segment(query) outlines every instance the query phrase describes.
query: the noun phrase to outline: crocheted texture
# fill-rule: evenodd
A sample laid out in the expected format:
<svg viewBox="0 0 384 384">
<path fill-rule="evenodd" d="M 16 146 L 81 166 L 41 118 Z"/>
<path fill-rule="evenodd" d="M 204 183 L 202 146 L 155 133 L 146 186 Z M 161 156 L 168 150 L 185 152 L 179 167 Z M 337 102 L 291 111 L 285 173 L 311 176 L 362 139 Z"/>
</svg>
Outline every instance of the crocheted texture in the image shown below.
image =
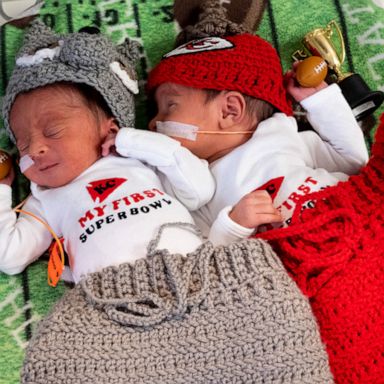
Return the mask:
<svg viewBox="0 0 384 384">
<path fill-rule="evenodd" d="M 358 176 L 353 176 L 348 181 L 320 192 L 303 197 L 299 205 L 309 201 L 315 201 L 315 208 L 301 211 L 298 205 L 290 228 L 267 232 L 259 236 L 269 241 L 298 285 L 310 299 L 313 311 L 318 321 L 323 341 L 327 347 L 332 371 L 337 383 L 382 383 L 384 375 L 384 213 L 384 115 L 382 115 L 369 163 Z"/>
<path fill-rule="evenodd" d="M 165 251 L 157 251 L 153 256 L 136 262 L 108 268 L 99 273 L 92 274 L 65 295 L 52 312 L 40 325 L 28 348 L 22 375 L 22 383 L 149 383 L 153 384 L 182 383 L 322 383 L 333 383 L 327 359 L 309 303 L 286 273 L 280 261 L 265 242 L 258 240 L 248 240 L 225 247 L 213 248 L 212 243 L 205 243 L 195 252 L 185 257 L 169 254 Z"/>
<path fill-rule="evenodd" d="M 117 64 L 125 76 L 130 78 L 132 82 L 136 81 L 136 75 L 134 63 L 138 58 L 139 54 L 137 43 L 127 39 L 123 44 L 116 46 L 108 39 L 100 34 L 74 33 L 63 36 L 57 35 L 39 20 L 35 20 L 25 36 L 24 43 L 18 55 L 18 59 L 23 59 L 26 54 L 31 63 L 23 64 L 16 62 L 16 66 L 9 81 L 3 103 L 3 112 L 5 127 L 10 137 L 14 140 L 13 134 L 9 125 L 9 116 L 12 105 L 18 94 L 43 86 L 59 82 L 69 82 L 86 84 L 97 90 L 103 97 L 121 127 L 127 127 L 134 126 L 135 116 L 133 92 L 119 75 L 111 69 L 111 64 Z"/>
<path fill-rule="evenodd" d="M 224 8 L 226 23 L 227 25 L 229 20 L 238 31 L 240 27 L 244 32 L 248 32 L 252 33 L 257 30 L 262 19 L 264 10 L 266 6 L 266 0 L 236 0 L 236 2 L 231 1 L 211 0 L 206 1 L 202 0 L 173 0 L 173 10 L 174 18 L 180 27 L 182 29 L 199 24 L 202 18 L 201 14 L 204 12 L 207 14 L 207 18 L 211 18 L 210 15 L 220 7 Z M 207 11 L 208 6 L 215 9 Z M 178 45 L 187 42 L 185 41 L 181 41 Z M 220 12 L 220 16 L 224 13 Z"/>
<path fill-rule="evenodd" d="M 247 32 L 254 32 L 252 31 L 246 31 L 242 26 L 235 23 L 228 19 L 227 10 L 219 0 L 207 0 L 201 5 L 202 11 L 198 17 L 198 22 L 187 26 L 180 32 L 176 39 L 176 46 L 184 44 L 192 40 L 212 36 L 222 36 L 239 34 Z"/>
<path fill-rule="evenodd" d="M 187 43 L 166 54 L 158 65 L 150 72 L 147 85 L 148 92 L 153 92 L 161 83 L 170 82 L 201 89 L 228 90 L 237 91 L 252 97 L 267 101 L 280 111 L 292 116 L 292 108 L 283 85 L 283 75 L 280 60 L 275 49 L 265 40 L 255 35 L 245 33 L 240 35 L 217 37 L 209 37 Z"/>
</svg>

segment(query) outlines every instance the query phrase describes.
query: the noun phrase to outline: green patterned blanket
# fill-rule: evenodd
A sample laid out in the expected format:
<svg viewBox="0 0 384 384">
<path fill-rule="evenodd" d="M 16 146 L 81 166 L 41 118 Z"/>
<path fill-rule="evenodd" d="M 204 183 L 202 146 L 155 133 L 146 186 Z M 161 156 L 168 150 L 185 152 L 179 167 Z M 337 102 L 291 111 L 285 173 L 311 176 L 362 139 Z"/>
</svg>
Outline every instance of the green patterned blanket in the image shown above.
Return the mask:
<svg viewBox="0 0 384 384">
<path fill-rule="evenodd" d="M 324 0 L 320 2 L 315 2 L 269 0 L 257 33 L 269 41 L 279 50 L 285 70 L 291 66 L 291 54 L 302 46 L 300 42 L 304 34 L 317 27 L 325 27 L 333 18 L 341 27 L 344 35 L 347 49 L 344 70 L 359 73 L 372 89 L 384 90 L 384 0 Z M 160 60 L 162 54 L 171 48 L 177 31 L 176 25 L 173 20 L 173 0 L 47 0 L 41 11 L 41 18 L 58 32 L 73 32 L 86 25 L 96 25 L 116 42 L 120 42 L 127 36 L 138 40 L 144 46 L 138 68 L 141 80 L 141 91 L 145 82 L 147 71 Z M 47 267 L 46 259 L 32 265 L 23 273 L 17 276 L 6 276 L 0 272 L 0 384 L 19 383 L 19 370 L 22 363 L 25 348 L 36 324 L 46 313 L 67 288 L 61 282 L 57 288 L 52 288 L 47 285 L 46 271 Z M 7 24 L 0 29 L 0 93 L 2 95 L 13 65 L 14 56 L 21 42 L 23 31 Z M 145 97 L 143 91 L 137 99 L 137 126 L 145 129 L 147 121 Z M 15 185 L 15 202 L 23 198 L 26 192 L 26 182 L 19 177 Z M 0 147 L 12 149 L 2 129 L 0 129 Z M 375 114 L 377 116 L 384 111 L 382 106 Z M 227 3 L 232 0 L 222 0 Z"/>
</svg>

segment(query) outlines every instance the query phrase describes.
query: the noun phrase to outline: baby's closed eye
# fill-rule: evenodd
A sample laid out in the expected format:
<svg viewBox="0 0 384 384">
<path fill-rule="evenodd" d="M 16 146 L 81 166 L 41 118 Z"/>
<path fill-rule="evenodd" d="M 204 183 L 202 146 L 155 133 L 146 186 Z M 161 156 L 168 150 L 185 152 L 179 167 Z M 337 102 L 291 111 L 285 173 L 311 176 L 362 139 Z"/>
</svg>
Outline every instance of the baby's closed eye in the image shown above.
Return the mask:
<svg viewBox="0 0 384 384">
<path fill-rule="evenodd" d="M 169 100 L 167 103 L 167 107 L 170 108 L 175 106 L 178 104 L 173 100 Z"/>
<path fill-rule="evenodd" d="M 44 130 L 44 137 L 49 138 L 60 138 L 63 136 L 64 132 L 65 129 L 61 127 L 50 127 Z"/>
</svg>

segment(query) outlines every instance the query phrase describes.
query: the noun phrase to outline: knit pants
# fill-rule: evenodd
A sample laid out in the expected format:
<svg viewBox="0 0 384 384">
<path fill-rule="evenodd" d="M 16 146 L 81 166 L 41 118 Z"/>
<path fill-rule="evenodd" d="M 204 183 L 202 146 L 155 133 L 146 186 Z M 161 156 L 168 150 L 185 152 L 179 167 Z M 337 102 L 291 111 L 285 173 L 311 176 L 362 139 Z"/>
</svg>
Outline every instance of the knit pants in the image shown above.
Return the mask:
<svg viewBox="0 0 384 384">
<path fill-rule="evenodd" d="M 384 383 L 384 138 L 384 113 L 376 135 L 369 162 L 359 175 L 353 176 L 347 181 L 320 192 L 305 196 L 298 205 L 289 228 L 267 232 L 261 236 L 269 241 L 304 294 L 308 296 L 320 327 L 320 331 L 328 352 L 331 367 L 336 383 L 345 384 L 372 384 Z M 304 205 L 308 201 L 315 202 L 315 208 L 300 210 L 300 204 Z"/>
<path fill-rule="evenodd" d="M 307 300 L 287 274 L 280 261 L 268 245 L 263 240 L 247 240 L 224 247 L 215 248 L 208 242 L 186 257 L 170 254 L 166 251 L 157 251 L 149 257 L 91 274 L 64 295 L 51 312 L 40 324 L 29 345 L 22 373 L 22 383 L 92 384 L 103 383 L 115 384 L 220 383 L 270 383 L 325 384 L 333 382 L 326 353 L 320 340 L 318 329 Z"/>
</svg>

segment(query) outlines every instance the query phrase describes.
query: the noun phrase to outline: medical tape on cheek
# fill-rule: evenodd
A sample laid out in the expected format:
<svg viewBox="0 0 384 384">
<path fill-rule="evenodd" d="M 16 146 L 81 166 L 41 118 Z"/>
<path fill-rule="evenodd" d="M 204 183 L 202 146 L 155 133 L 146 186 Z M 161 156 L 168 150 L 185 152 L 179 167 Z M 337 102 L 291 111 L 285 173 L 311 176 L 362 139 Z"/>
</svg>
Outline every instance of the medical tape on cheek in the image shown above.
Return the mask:
<svg viewBox="0 0 384 384">
<path fill-rule="evenodd" d="M 33 159 L 28 155 L 25 155 L 21 157 L 19 161 L 19 167 L 21 172 L 23 173 L 31 167 L 34 163 Z"/>
<path fill-rule="evenodd" d="M 197 126 L 187 124 L 171 121 L 156 121 L 156 131 L 160 133 L 164 134 L 168 136 L 184 138 L 192 141 L 196 141 L 197 134 L 198 130 Z"/>
</svg>

